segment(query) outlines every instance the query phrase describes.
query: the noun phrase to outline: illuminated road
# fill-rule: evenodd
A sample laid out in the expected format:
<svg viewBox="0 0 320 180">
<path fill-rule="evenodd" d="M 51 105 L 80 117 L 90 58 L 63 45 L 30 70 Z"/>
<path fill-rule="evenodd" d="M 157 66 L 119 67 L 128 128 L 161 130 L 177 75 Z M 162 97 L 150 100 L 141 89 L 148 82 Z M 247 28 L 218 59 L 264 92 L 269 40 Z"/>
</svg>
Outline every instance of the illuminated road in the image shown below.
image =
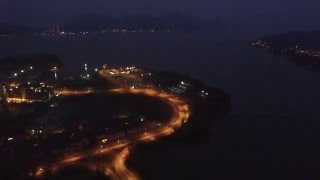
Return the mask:
<svg viewBox="0 0 320 180">
<path fill-rule="evenodd" d="M 113 163 L 114 168 L 116 173 L 120 179 L 133 180 L 138 180 L 138 176 L 134 174 L 135 173 L 130 171 L 126 168 L 125 164 L 125 161 L 129 154 L 129 149 L 127 146 L 125 149 L 121 151 L 115 159 Z"/>
<path fill-rule="evenodd" d="M 131 143 L 150 141 L 153 141 L 161 137 L 169 135 L 184 124 L 189 118 L 190 114 L 190 110 L 186 102 L 175 95 L 171 94 L 166 94 L 154 89 L 139 89 L 121 88 L 109 90 L 111 93 L 118 94 L 124 93 L 127 94 L 140 94 L 164 100 L 172 109 L 174 113 L 170 119 L 165 123 L 161 125 L 157 126 L 150 127 L 149 129 L 142 128 L 136 133 L 130 137 L 130 141 L 123 137 L 116 138 L 119 140 L 107 143 L 102 146 L 89 150 L 85 150 L 82 152 L 80 152 L 76 155 L 68 157 L 58 162 L 49 165 L 53 171 L 69 165 L 74 164 L 83 159 L 92 156 L 102 155 L 107 154 L 117 149 L 123 149 L 115 158 L 111 165 L 112 168 L 106 168 L 105 172 L 110 178 L 115 179 L 135 180 L 139 179 L 135 172 L 128 170 L 125 165 L 125 161 L 129 154 L 129 148 Z M 85 94 L 92 93 L 92 91 L 72 91 L 64 90 L 62 91 L 56 91 L 56 94 L 67 95 L 81 95 Z M 41 176 L 44 172 L 43 168 L 39 167 L 38 171 L 36 172 L 36 176 Z"/>
<path fill-rule="evenodd" d="M 57 95 L 56 96 L 62 95 L 67 96 L 79 96 L 87 94 L 93 93 L 93 91 L 89 89 L 90 90 L 85 90 L 81 91 L 73 90 L 64 89 L 60 90 L 56 90 L 53 92 Z"/>
<path fill-rule="evenodd" d="M 121 180 L 119 176 L 112 170 L 108 168 L 105 170 L 105 174 L 113 180 Z"/>
</svg>

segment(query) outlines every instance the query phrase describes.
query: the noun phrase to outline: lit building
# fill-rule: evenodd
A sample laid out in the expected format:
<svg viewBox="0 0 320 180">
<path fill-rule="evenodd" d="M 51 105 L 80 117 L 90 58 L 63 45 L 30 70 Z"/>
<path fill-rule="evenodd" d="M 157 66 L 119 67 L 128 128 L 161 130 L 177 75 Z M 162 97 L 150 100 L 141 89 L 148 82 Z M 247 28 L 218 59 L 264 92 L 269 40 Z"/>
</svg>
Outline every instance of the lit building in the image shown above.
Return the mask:
<svg viewBox="0 0 320 180">
<path fill-rule="evenodd" d="M 8 85 L 4 86 L 4 87 L 6 94 L 4 94 L 4 100 L 5 98 L 8 103 L 27 103 L 42 102 L 46 102 L 50 100 L 53 95 L 53 90 L 51 86 L 49 86 L 42 82 L 40 83 L 33 83 L 27 82 L 29 83 L 20 84 L 12 83 Z"/>
<path fill-rule="evenodd" d="M 168 88 L 171 92 L 178 93 L 187 93 L 185 92 L 189 90 L 191 86 L 188 82 L 182 81 L 180 83 L 174 86 Z"/>
<path fill-rule="evenodd" d="M 88 65 L 86 64 L 84 65 L 85 69 L 86 74 L 88 70 Z"/>
</svg>

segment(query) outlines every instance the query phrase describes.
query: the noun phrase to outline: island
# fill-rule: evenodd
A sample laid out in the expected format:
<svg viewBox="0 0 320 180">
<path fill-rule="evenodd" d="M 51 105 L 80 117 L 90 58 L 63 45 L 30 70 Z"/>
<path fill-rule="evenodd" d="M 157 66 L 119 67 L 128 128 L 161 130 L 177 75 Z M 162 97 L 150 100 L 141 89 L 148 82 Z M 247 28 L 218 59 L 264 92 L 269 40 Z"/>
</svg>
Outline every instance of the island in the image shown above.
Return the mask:
<svg viewBox="0 0 320 180">
<path fill-rule="evenodd" d="M 318 59 L 320 55 L 320 31 L 311 31 L 309 32 L 293 32 L 277 34 L 275 35 L 262 37 L 249 43 L 251 44 L 250 45 L 254 47 L 264 48 L 269 50 L 272 52 L 280 54 L 288 54 L 300 57 L 307 58 L 316 58 Z"/>
<path fill-rule="evenodd" d="M 64 76 L 62 64 L 55 55 L 31 55 L 24 58 L 11 57 L 12 61 L 5 59 L 0 62 L 10 68 L 10 72 L 3 73 L 0 80 L 1 84 L 0 93 L 1 97 L 0 106 L 1 128 L 0 135 L 0 156 L 2 160 L 0 165 L 3 170 L 0 175 L 2 179 L 45 178 L 57 178 L 66 176 L 75 178 L 79 177 L 119 179 L 133 179 L 150 178 L 148 174 L 142 171 L 138 162 L 144 159 L 140 154 L 147 150 L 155 152 L 158 147 L 169 148 L 182 142 L 192 144 L 206 139 L 211 125 L 223 119 L 229 111 L 229 95 L 220 89 L 207 86 L 200 81 L 177 73 L 159 71 L 133 66 L 124 66 L 116 67 L 105 64 L 96 69 L 91 69 L 89 64 L 84 64 L 82 73 L 74 77 Z M 24 59 L 21 64 L 19 59 Z"/>
</svg>

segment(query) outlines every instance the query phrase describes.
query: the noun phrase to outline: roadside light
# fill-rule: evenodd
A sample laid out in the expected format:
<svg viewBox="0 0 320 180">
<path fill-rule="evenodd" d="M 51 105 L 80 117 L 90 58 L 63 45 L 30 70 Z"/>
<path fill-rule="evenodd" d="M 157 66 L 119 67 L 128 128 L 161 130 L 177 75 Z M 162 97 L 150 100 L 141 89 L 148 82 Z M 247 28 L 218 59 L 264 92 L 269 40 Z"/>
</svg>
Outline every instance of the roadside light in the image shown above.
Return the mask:
<svg viewBox="0 0 320 180">
<path fill-rule="evenodd" d="M 98 72 L 98 69 L 96 67 L 95 72 Z"/>
<path fill-rule="evenodd" d="M 14 75 L 15 77 L 19 74 L 15 73 L 14 73 L 13 77 Z"/>
<path fill-rule="evenodd" d="M 37 172 L 34 174 L 37 176 L 41 176 L 44 170 L 41 166 L 40 168 L 38 168 Z"/>
<path fill-rule="evenodd" d="M 19 72 L 24 73 L 24 70 L 22 70 Z"/>
<path fill-rule="evenodd" d="M 33 68 L 31 65 L 30 67 L 31 71 Z"/>
</svg>

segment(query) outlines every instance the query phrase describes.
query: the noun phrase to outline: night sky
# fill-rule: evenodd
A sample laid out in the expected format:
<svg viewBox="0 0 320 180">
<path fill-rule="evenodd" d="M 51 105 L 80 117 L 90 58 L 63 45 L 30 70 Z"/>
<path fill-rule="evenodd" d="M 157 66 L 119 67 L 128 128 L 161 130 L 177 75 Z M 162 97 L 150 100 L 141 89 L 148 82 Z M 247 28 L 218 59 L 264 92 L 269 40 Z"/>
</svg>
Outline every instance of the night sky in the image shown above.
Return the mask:
<svg viewBox="0 0 320 180">
<path fill-rule="evenodd" d="M 50 25 L 60 23 L 80 14 L 89 13 L 94 13 L 104 15 L 117 15 L 119 16 L 137 14 L 148 14 L 155 15 L 178 14 L 201 17 L 212 18 L 218 18 L 224 22 L 233 23 L 262 23 L 275 26 L 283 25 L 305 27 L 318 27 L 319 23 L 318 20 L 320 16 L 318 9 L 320 1 L 316 0 L 225 0 L 134 0 L 46 0 L 1 0 L 0 7 L 0 22 L 5 22 L 36 26 L 39 25 Z"/>
</svg>

